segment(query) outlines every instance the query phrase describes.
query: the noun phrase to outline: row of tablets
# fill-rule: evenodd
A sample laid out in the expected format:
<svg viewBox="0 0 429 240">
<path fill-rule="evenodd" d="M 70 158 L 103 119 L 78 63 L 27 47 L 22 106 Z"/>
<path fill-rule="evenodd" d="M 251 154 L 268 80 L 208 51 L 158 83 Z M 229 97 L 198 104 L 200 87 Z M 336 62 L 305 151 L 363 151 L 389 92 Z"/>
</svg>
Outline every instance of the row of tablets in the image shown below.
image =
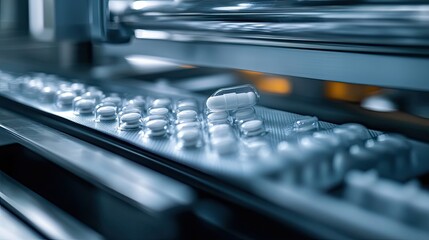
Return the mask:
<svg viewBox="0 0 429 240">
<path fill-rule="evenodd" d="M 415 158 L 413 157 L 411 145 L 406 138 L 396 134 L 384 134 L 380 135 L 375 139 L 370 138 L 368 129 L 358 124 L 343 124 L 331 130 L 316 131 L 298 138 L 297 141 L 284 141 L 279 143 L 277 147 L 279 155 L 285 164 L 284 171 L 280 172 L 279 180 L 289 184 L 297 184 L 315 188 L 326 189 L 340 182 L 348 171 L 355 169 L 364 170 L 375 169 L 381 176 L 399 180 L 403 180 L 412 177 L 414 172 L 418 169 L 419 165 Z"/>
<path fill-rule="evenodd" d="M 401 184 L 387 179 L 379 178 L 377 173 L 373 171 L 362 172 L 355 171 L 348 173 L 345 179 L 346 186 L 345 195 L 346 199 L 354 204 L 378 213 L 401 221 L 405 223 L 425 229 L 429 229 L 429 193 L 421 189 L 416 182 L 410 182 L 406 184 Z"/>
</svg>

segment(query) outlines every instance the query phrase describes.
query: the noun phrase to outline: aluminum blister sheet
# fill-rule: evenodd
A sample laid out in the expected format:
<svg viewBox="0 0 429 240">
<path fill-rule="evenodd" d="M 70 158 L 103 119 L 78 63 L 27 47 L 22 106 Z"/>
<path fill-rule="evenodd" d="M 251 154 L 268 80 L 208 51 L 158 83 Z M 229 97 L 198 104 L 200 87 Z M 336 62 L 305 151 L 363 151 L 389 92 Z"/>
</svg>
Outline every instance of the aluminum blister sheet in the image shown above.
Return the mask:
<svg viewBox="0 0 429 240">
<path fill-rule="evenodd" d="M 205 136 L 202 147 L 196 148 L 178 148 L 175 136 L 170 133 L 168 137 L 160 138 L 149 138 L 144 136 L 143 131 L 125 131 L 119 130 L 117 121 L 113 122 L 96 122 L 94 115 L 75 115 L 71 109 L 60 109 L 53 104 L 42 103 L 37 100 L 4 89 L 1 94 L 21 103 L 52 114 L 93 129 L 109 135 L 148 151 L 163 157 L 195 168 L 206 172 L 234 177 L 252 177 L 274 171 L 280 167 L 281 163 L 275 156 L 275 149 L 278 143 L 285 140 L 293 139 L 296 134 L 292 129 L 294 122 L 306 117 L 301 115 L 267 108 L 259 106 L 255 106 L 256 114 L 263 120 L 267 134 L 257 139 L 267 144 L 272 151 L 270 154 L 262 156 L 251 154 L 245 147 L 244 142 L 248 140 L 241 138 L 237 133 L 237 142 L 239 149 L 236 154 L 224 155 L 220 155 L 212 149 L 208 141 L 207 134 L 207 128 L 202 128 Z M 195 98 L 202 107 L 205 103 L 205 99 L 198 96 L 180 95 L 174 95 L 174 97 L 145 89 L 137 89 L 138 95 L 163 97 L 164 96 L 172 98 L 173 100 L 185 97 Z M 320 130 L 328 130 L 336 126 L 335 124 L 319 121 Z M 137 90 L 130 88 L 128 92 L 126 86 L 120 86 L 121 94 L 125 96 L 130 95 L 129 92 L 134 94 Z M 107 92 L 112 89 L 118 90 L 111 86 L 102 89 Z M 372 136 L 377 135 L 377 132 L 369 131 Z M 199 114 L 199 118 L 203 120 L 202 110 Z"/>
</svg>

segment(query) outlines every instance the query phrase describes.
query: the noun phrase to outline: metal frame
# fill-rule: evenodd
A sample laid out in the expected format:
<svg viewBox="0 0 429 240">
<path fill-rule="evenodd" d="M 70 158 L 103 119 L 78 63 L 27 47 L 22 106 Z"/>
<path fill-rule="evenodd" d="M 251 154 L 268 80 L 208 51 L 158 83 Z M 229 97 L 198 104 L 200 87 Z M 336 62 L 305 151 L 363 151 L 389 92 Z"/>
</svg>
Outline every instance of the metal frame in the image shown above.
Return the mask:
<svg viewBox="0 0 429 240">
<path fill-rule="evenodd" d="M 204 66 L 243 69 L 283 75 L 288 75 L 313 79 L 372 85 L 394 88 L 421 90 L 425 91 L 429 90 L 429 58 L 425 57 L 375 54 L 370 53 L 320 50 L 292 47 L 277 47 L 247 44 L 238 44 L 226 42 L 192 41 L 193 40 L 181 41 L 137 39 L 126 45 L 107 45 L 103 46 L 105 52 L 109 54 L 124 55 L 138 54 L 155 56 L 172 59 L 183 63 Z"/>
</svg>

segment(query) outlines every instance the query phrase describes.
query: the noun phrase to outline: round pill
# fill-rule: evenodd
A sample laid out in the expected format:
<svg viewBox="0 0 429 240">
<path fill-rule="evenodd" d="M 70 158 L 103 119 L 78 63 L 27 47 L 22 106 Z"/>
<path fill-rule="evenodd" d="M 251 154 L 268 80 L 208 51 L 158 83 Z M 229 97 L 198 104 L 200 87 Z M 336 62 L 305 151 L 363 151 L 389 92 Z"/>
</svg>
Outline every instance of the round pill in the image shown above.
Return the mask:
<svg viewBox="0 0 429 240">
<path fill-rule="evenodd" d="M 60 83 L 58 86 L 58 88 L 62 91 L 73 91 L 73 89 L 71 87 L 70 83 Z"/>
<path fill-rule="evenodd" d="M 81 96 L 84 98 L 93 98 L 97 100 L 98 101 L 100 101 L 102 99 L 104 95 L 102 91 L 100 90 L 95 90 L 96 89 L 89 91 L 89 90 Z"/>
<path fill-rule="evenodd" d="M 176 124 L 176 128 L 179 132 L 180 131 L 187 128 L 199 128 L 200 126 L 198 122 L 183 122 L 185 123 L 181 123 L 177 125 Z"/>
<path fill-rule="evenodd" d="M 43 87 L 43 82 L 39 79 L 33 79 L 24 85 L 25 88 L 24 89 L 26 95 L 32 97 L 36 96 L 36 95 Z"/>
<path fill-rule="evenodd" d="M 160 108 L 153 108 L 149 110 L 148 114 L 151 115 L 167 115 L 169 112 L 170 111 L 166 108 L 162 107 Z"/>
<path fill-rule="evenodd" d="M 141 108 L 145 107 L 146 102 L 144 98 L 142 96 L 138 96 L 132 99 L 127 102 L 127 105 L 131 105 Z"/>
<path fill-rule="evenodd" d="M 338 131 L 338 129 L 346 129 L 355 132 L 362 140 L 366 139 L 370 137 L 369 132 L 367 128 L 359 124 L 353 123 L 349 123 L 347 124 L 343 124 L 334 129 L 334 133 L 336 131 Z"/>
<path fill-rule="evenodd" d="M 93 86 L 88 86 L 87 89 L 88 92 L 99 91 L 101 90 L 97 87 Z"/>
<path fill-rule="evenodd" d="M 231 127 L 227 124 L 222 124 L 218 125 L 214 125 L 216 126 L 214 127 L 209 128 L 210 137 L 212 138 L 227 137 L 232 137 L 234 136 L 234 132 L 233 132 Z"/>
<path fill-rule="evenodd" d="M 45 86 L 47 87 L 43 87 L 41 91 L 42 94 L 51 94 L 55 92 L 56 90 L 56 88 L 52 86 Z"/>
<path fill-rule="evenodd" d="M 344 143 L 342 142 L 340 137 L 336 135 L 327 133 L 328 132 L 315 132 L 314 134 L 313 132 L 313 137 L 317 139 L 320 139 L 324 141 L 328 144 L 329 144 L 331 148 L 339 148 L 344 146 Z"/>
<path fill-rule="evenodd" d="M 167 121 L 160 119 L 154 119 L 156 120 L 151 120 L 146 123 L 146 127 L 153 131 L 158 131 L 162 130 L 166 127 L 167 123 Z"/>
<path fill-rule="evenodd" d="M 411 148 L 411 146 L 407 139 L 403 136 L 396 134 L 382 134 L 377 137 L 377 140 L 380 142 L 384 142 L 390 144 L 396 148 L 403 150 L 403 149 L 407 150 Z"/>
<path fill-rule="evenodd" d="M 115 115 L 116 111 L 116 107 L 112 106 L 102 106 L 97 109 L 97 114 L 101 115 L 102 116 L 110 116 Z"/>
<path fill-rule="evenodd" d="M 167 98 L 158 98 L 153 101 L 151 106 L 154 108 L 158 108 L 167 107 L 171 104 L 171 100 Z"/>
<path fill-rule="evenodd" d="M 154 131 L 156 130 L 152 130 L 146 134 L 149 136 L 152 137 L 158 137 L 166 135 L 167 132 L 166 129 L 161 129 L 163 130 Z"/>
<path fill-rule="evenodd" d="M 306 148 L 320 148 L 328 150 L 329 149 L 333 149 L 331 142 L 327 141 L 323 138 L 319 138 L 309 135 L 305 136 L 303 136 L 300 140 L 300 145 Z"/>
<path fill-rule="evenodd" d="M 64 93 L 60 93 L 58 97 L 58 102 L 59 100 L 60 104 L 66 105 L 64 104 L 72 104 L 73 100 L 76 96 L 76 94 L 72 92 L 62 92 Z"/>
<path fill-rule="evenodd" d="M 94 107 L 94 101 L 92 101 L 88 99 L 82 99 L 78 101 L 77 100 L 75 107 L 76 107 L 78 111 L 83 112 L 92 111 L 92 110 Z"/>
<path fill-rule="evenodd" d="M 197 118 L 197 112 L 193 110 L 185 110 L 183 111 L 182 111 L 177 114 L 177 118 L 180 120 L 185 119 L 183 120 L 187 119 L 185 120 L 193 119 Z"/>
<path fill-rule="evenodd" d="M 257 131 L 261 129 L 263 125 L 263 122 L 260 120 L 251 120 L 246 122 L 241 125 L 241 129 L 244 131 L 250 132 L 253 131 Z"/>
<path fill-rule="evenodd" d="M 196 101 L 191 99 L 188 99 L 184 100 L 180 100 L 177 104 L 177 109 L 178 111 L 189 110 L 197 110 L 198 107 Z"/>
<path fill-rule="evenodd" d="M 228 113 L 224 111 L 219 111 L 221 112 L 213 112 L 209 114 L 208 114 L 207 118 L 210 122 L 214 121 L 225 120 L 228 118 Z"/>
<path fill-rule="evenodd" d="M 181 140 L 188 142 L 194 142 L 198 140 L 199 138 L 199 130 L 197 129 L 191 128 L 189 129 L 185 129 L 177 133 L 177 137 Z"/>
<path fill-rule="evenodd" d="M 136 129 L 140 127 L 140 123 L 138 120 L 137 122 L 127 123 L 121 123 L 119 127 L 119 129 L 125 130 L 129 130 Z"/>
<path fill-rule="evenodd" d="M 343 128 L 334 128 L 333 131 L 335 135 L 339 136 L 344 144 L 349 146 L 354 144 L 358 144 L 362 142 L 362 139 L 358 132 L 349 129 Z"/>
<path fill-rule="evenodd" d="M 121 117 L 121 121 L 125 123 L 134 123 L 139 121 L 141 117 L 141 115 L 137 113 L 131 112 L 133 113 L 127 113 L 122 115 Z"/>
<path fill-rule="evenodd" d="M 55 96 L 56 88 L 49 86 L 42 88 L 40 95 L 39 96 L 39 100 L 43 102 L 51 102 L 53 101 Z"/>
<path fill-rule="evenodd" d="M 121 112 L 122 114 L 134 112 L 135 113 L 141 114 L 141 110 L 135 106 L 131 106 L 129 105 L 127 106 L 123 108 L 122 108 Z"/>
<path fill-rule="evenodd" d="M 217 138 L 213 138 L 211 144 L 212 142 L 212 145 L 219 154 L 227 154 L 232 152 L 235 151 L 236 147 L 236 140 L 232 137 L 221 137 Z"/>
<path fill-rule="evenodd" d="M 120 97 L 114 96 L 109 96 L 111 97 L 107 97 L 103 99 L 102 98 L 102 102 L 109 102 L 115 104 L 117 106 L 119 106 L 121 104 L 122 100 Z"/>
<path fill-rule="evenodd" d="M 255 116 L 255 113 L 253 108 L 244 108 L 246 109 L 241 109 L 237 110 L 237 111 L 234 115 L 237 120 L 240 120 L 247 119 L 251 118 Z"/>
<path fill-rule="evenodd" d="M 85 85 L 81 83 L 72 83 L 70 87 L 72 90 L 73 91 L 77 94 L 80 95 L 84 93 L 85 91 Z"/>
</svg>

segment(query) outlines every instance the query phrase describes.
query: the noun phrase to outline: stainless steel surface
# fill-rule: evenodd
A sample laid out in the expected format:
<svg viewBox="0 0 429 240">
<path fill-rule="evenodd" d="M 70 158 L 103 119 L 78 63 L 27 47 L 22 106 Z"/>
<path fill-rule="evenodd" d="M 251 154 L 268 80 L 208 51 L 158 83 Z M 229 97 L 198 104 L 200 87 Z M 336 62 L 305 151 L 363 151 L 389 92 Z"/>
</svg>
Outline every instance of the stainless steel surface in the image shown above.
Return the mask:
<svg viewBox="0 0 429 240">
<path fill-rule="evenodd" d="M 20 220 L 0 206 L 0 238 L 5 240 L 10 239 L 23 239 L 34 240 L 39 239 L 42 237 L 26 225 Z"/>
<path fill-rule="evenodd" d="M 258 39 L 273 40 L 271 44 L 276 45 L 275 41 L 293 41 L 341 44 L 353 44 L 360 45 L 369 44 L 391 46 L 413 46 L 428 47 L 427 37 L 429 33 L 426 27 L 428 23 L 429 11 L 429 4 L 343 4 L 323 6 L 306 6 L 294 5 L 286 1 L 253 1 L 248 2 L 236 1 L 199 1 L 192 4 L 178 4 L 168 10 L 145 6 L 144 1 L 137 1 L 130 5 L 131 10 L 120 15 L 120 21 L 129 27 L 136 29 L 153 30 L 163 30 L 190 33 L 190 37 L 197 36 L 226 36 L 231 38 Z"/>
<path fill-rule="evenodd" d="M 344 201 L 309 192 L 302 192 L 298 189 L 294 188 L 285 188 L 280 185 L 272 184 L 265 182 L 258 182 L 254 187 L 260 194 L 274 203 L 284 207 L 296 213 L 312 218 L 316 218 L 323 222 L 328 226 L 335 228 L 337 232 L 350 231 L 352 236 L 357 239 L 367 238 L 370 239 L 419 239 L 423 240 L 427 238 L 427 231 L 418 230 L 412 227 L 400 224 L 393 219 L 378 215 L 368 211 L 362 211 L 358 206 L 354 206 Z"/>
<path fill-rule="evenodd" d="M 9 144 L 14 143 L 13 139 L 8 136 L 8 135 L 4 133 L 0 133 L 0 146 L 6 145 Z"/>
<path fill-rule="evenodd" d="M 54 239 L 103 239 L 100 235 L 48 202 L 17 183 L 6 175 L 0 172 L 0 180 L 1 184 L 0 189 L 0 202 L 7 205 L 11 209 L 18 215 L 26 220 L 29 224 L 49 238 Z"/>
<path fill-rule="evenodd" d="M 197 65 L 251 70 L 275 74 L 286 75 L 316 79 L 397 88 L 420 90 L 424 91 L 429 90 L 429 85 L 427 81 L 429 74 L 429 59 L 424 57 L 402 56 L 364 53 L 342 51 L 316 50 L 297 48 L 293 46 L 285 47 L 278 47 L 254 45 L 249 41 L 245 44 L 223 43 L 214 44 L 204 41 L 167 41 L 138 39 L 133 41 L 128 45 L 107 45 L 103 47 L 106 53 L 121 55 L 141 54 L 172 59 L 184 63 Z"/>
<path fill-rule="evenodd" d="M 128 3 L 122 12 L 115 12 L 122 25 L 132 30 L 135 38 L 131 44 L 122 46 L 104 46 L 107 52 L 124 55 L 129 54 L 143 54 L 168 58 L 189 64 L 216 67 L 243 69 L 306 78 L 398 88 L 428 90 L 427 79 L 429 75 L 428 65 L 429 43 L 429 6 L 421 1 L 414 2 L 396 1 L 391 3 L 360 1 L 207 1 L 134 1 Z"/>
<path fill-rule="evenodd" d="M 147 212 L 160 213 L 165 212 L 172 208 L 176 208 L 179 206 L 186 206 L 192 203 L 194 199 L 193 191 L 187 187 L 164 176 L 131 162 L 108 151 L 93 146 L 80 140 L 76 139 L 54 130 L 43 127 L 41 125 L 3 110 L 0 113 L 0 128 L 16 138 L 18 138 L 19 142 L 31 149 L 35 149 L 48 159 L 62 167 L 76 173 L 83 178 L 101 185 L 132 201 L 138 207 Z"/>
</svg>

